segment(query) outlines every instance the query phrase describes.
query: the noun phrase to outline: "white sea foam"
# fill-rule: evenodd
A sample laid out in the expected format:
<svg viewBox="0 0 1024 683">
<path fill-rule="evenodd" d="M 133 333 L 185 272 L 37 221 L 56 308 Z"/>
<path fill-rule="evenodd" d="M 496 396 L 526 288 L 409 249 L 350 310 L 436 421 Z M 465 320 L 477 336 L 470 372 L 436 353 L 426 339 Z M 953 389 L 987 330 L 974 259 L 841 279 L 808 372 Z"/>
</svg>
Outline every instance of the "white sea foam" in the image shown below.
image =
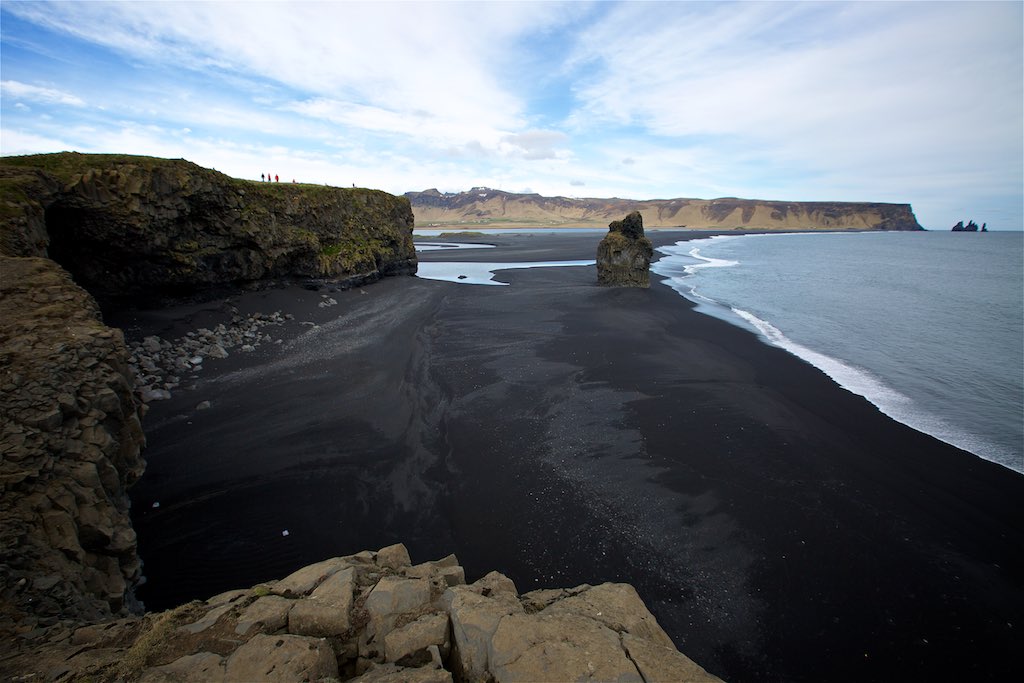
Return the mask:
<svg viewBox="0 0 1024 683">
<path fill-rule="evenodd" d="M 419 262 L 416 275 L 421 278 L 466 284 L 507 286 L 509 283 L 494 280 L 495 273 L 502 270 L 554 267 L 588 266 L 596 264 L 594 260 L 578 260 L 576 261 L 516 262 L 504 263 L 468 262 Z"/>
<path fill-rule="evenodd" d="M 701 269 L 739 266 L 739 261 L 711 258 L 701 254 L 699 245 L 707 240 L 689 241 L 658 249 L 665 256 L 651 266 L 653 271 L 667 279 L 663 282 L 697 305 L 697 310 L 732 323 L 752 327 L 766 342 L 783 349 L 816 367 L 843 388 L 863 397 L 891 418 L 952 445 L 1004 464 L 1013 456 L 992 458 L 984 454 L 993 452 L 993 446 L 982 438 L 956 426 L 924 408 L 916 401 L 891 387 L 867 370 L 807 347 L 789 338 L 776 326 L 748 311 L 723 303 L 701 293 L 698 289 L 700 278 L 695 276 Z M 731 236 L 710 239 L 737 239 Z"/>
<path fill-rule="evenodd" d="M 719 259 L 703 256 L 700 252 L 699 244 L 706 241 L 736 239 L 731 236 L 716 236 L 703 240 L 695 240 L 687 242 L 679 242 L 674 245 L 662 247 L 657 250 L 667 256 L 651 264 L 651 271 L 667 278 L 666 283 L 680 294 L 698 304 L 698 311 L 714 314 L 713 310 L 702 309 L 700 304 L 720 305 L 717 301 L 703 295 L 697 290 L 692 276 L 702 269 L 732 267 L 738 265 L 738 261 Z M 685 259 L 692 259 L 696 262 L 689 262 Z"/>
<path fill-rule="evenodd" d="M 951 425 L 947 421 L 924 410 L 910 398 L 890 387 L 867 371 L 813 350 L 791 340 L 773 325 L 744 310 L 732 308 L 733 312 L 756 329 L 766 341 L 789 352 L 816 367 L 845 389 L 866 399 L 882 412 L 895 420 L 950 444 L 975 453 L 989 448 L 989 444 Z"/>
</svg>

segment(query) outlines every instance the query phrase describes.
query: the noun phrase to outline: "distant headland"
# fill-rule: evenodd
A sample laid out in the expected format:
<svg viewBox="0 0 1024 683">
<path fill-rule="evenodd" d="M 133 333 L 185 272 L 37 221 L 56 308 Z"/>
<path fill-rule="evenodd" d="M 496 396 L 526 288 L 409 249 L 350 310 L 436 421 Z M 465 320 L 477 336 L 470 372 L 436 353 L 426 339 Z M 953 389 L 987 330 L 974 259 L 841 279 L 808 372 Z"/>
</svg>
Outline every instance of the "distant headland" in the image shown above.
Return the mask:
<svg viewBox="0 0 1024 683">
<path fill-rule="evenodd" d="M 634 211 L 639 211 L 647 228 L 666 228 L 778 230 L 885 230 L 896 231 L 923 230 L 909 204 L 862 202 L 800 202 L 723 198 L 709 200 L 684 198 L 640 200 L 613 198 L 585 198 L 545 197 L 538 194 L 517 194 L 485 187 L 476 187 L 464 192 L 444 193 L 434 189 L 404 194 L 411 203 L 417 227 L 605 227 L 609 222 Z"/>
</svg>

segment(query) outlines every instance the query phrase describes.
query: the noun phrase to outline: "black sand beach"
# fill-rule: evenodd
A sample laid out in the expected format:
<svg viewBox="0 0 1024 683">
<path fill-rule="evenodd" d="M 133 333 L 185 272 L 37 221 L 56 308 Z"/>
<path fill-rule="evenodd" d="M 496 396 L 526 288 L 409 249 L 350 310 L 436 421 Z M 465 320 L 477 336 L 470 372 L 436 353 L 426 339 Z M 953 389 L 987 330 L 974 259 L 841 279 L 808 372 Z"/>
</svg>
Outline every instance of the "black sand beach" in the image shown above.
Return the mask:
<svg viewBox="0 0 1024 683">
<path fill-rule="evenodd" d="M 493 568 L 513 577 L 520 591 L 606 581 L 632 582 L 683 653 L 728 681 L 1022 680 L 1024 641 L 1024 477 L 896 423 L 807 364 L 722 321 L 696 313 L 688 302 L 660 282 L 647 290 L 599 289 L 593 266 L 500 272 L 508 287 L 466 285 L 402 277 L 334 294 L 338 306 L 318 308 L 323 295 L 294 286 L 232 296 L 240 311 L 293 312 L 296 321 L 279 329 L 285 343 L 207 363 L 191 388 L 155 404 L 146 419 L 148 471 L 133 490 L 134 519 L 148 582 L 139 595 L 152 610 L 264 580 L 327 557 L 404 541 L 416 562 L 456 553 L 472 581 Z M 421 260 L 520 261 L 592 259 L 600 234 L 487 238 L 497 250 L 423 253 Z M 151 333 L 173 337 L 231 316 L 218 301 L 109 318 L 133 337 Z M 675 242 L 680 233 L 651 232 L 655 246 Z"/>
</svg>

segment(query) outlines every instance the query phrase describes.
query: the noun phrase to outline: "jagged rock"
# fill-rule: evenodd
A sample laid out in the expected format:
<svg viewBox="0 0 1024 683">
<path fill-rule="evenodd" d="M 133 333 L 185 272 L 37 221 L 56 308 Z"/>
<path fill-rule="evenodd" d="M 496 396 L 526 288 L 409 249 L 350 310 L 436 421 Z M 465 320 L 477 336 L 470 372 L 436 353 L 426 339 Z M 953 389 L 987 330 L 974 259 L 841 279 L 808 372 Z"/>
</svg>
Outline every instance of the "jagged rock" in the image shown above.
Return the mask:
<svg viewBox="0 0 1024 683">
<path fill-rule="evenodd" d="M 628 214 L 622 221 L 614 221 L 609 226 L 609 231 L 599 244 L 597 254 L 598 284 L 605 286 L 632 287 L 649 288 L 649 269 L 653 251 L 652 243 L 644 236 L 642 218 L 638 211 Z"/>
<path fill-rule="evenodd" d="M 393 569 L 398 569 L 411 566 L 411 562 L 409 554 L 406 548 L 403 544 L 396 544 L 382 549 L 378 552 L 376 561 L 381 567 Z"/>
<path fill-rule="evenodd" d="M 979 229 L 978 225 L 971 219 L 965 227 L 963 221 L 959 221 L 956 225 L 953 226 L 952 231 L 957 232 L 977 232 Z"/>
<path fill-rule="evenodd" d="M 14 639 L 26 649 L 3 660 L 5 668 L 29 679 L 41 672 L 69 679 L 168 681 L 302 680 L 353 679 L 365 682 L 481 682 L 590 680 L 710 682 L 718 680 L 678 652 L 630 585 L 615 584 L 535 591 L 519 597 L 513 581 L 495 571 L 470 585 L 447 586 L 446 579 L 458 565 L 456 557 L 410 566 L 404 546 L 391 546 L 380 551 L 335 558 L 300 569 L 282 581 L 224 593 L 162 613 L 79 629 L 40 629 L 36 635 Z M 291 598 L 269 593 L 284 583 Z"/>
<path fill-rule="evenodd" d="M 310 595 L 309 599 L 297 601 L 288 613 L 288 628 L 290 633 L 302 635 L 319 636 L 338 636 L 344 633 L 350 628 L 354 583 L 354 568 L 348 567 L 325 578 Z"/>
<path fill-rule="evenodd" d="M 701 667 L 671 646 L 663 646 L 629 633 L 621 633 L 622 646 L 646 683 L 694 683 L 711 682 L 719 679 L 709 674 Z"/>
<path fill-rule="evenodd" d="M 135 535 L 129 519 L 127 489 L 140 475 L 145 465 L 140 455 L 144 440 L 140 420 L 140 404 L 133 398 L 129 355 L 120 332 L 103 326 L 95 301 L 56 264 L 46 259 L 0 257 L 0 379 L 0 487 L 0 615 L 0 643 L 16 625 L 70 619 L 86 622 L 127 614 L 137 608 L 131 591 L 140 574 Z"/>
<path fill-rule="evenodd" d="M 289 613 L 295 603 L 294 601 L 274 595 L 260 597 L 246 608 L 240 615 L 235 631 L 239 635 L 245 636 L 255 627 L 266 633 L 274 633 L 288 624 Z"/>
<path fill-rule="evenodd" d="M 309 593 L 325 579 L 349 566 L 344 558 L 333 558 L 300 569 L 274 584 L 271 592 L 286 597 L 300 597 Z"/>
<path fill-rule="evenodd" d="M 364 606 L 369 622 L 365 631 L 365 637 L 359 648 L 360 656 L 369 659 L 383 660 L 384 654 L 385 638 L 396 626 L 400 620 L 408 622 L 430 611 L 432 600 L 431 583 L 424 579 L 413 579 L 396 576 L 383 576 L 366 598 Z"/>
<path fill-rule="evenodd" d="M 634 588 L 627 584 L 606 583 L 556 600 L 542 610 L 544 614 L 575 614 L 591 618 L 620 633 L 629 633 L 655 644 L 667 647 L 673 647 L 672 641 L 646 607 Z"/>
<path fill-rule="evenodd" d="M 139 683 L 183 683 L 189 681 L 201 681 L 209 683 L 224 681 L 226 673 L 224 657 L 207 651 L 194 654 L 186 655 L 181 657 L 168 664 L 151 668 L 145 671 L 139 679 Z"/>
<path fill-rule="evenodd" d="M 453 645 L 452 664 L 453 673 L 461 680 L 472 683 L 487 681 L 491 665 L 490 657 L 491 641 L 502 619 L 509 615 L 522 613 L 524 609 L 513 591 L 501 590 L 493 594 L 492 586 L 506 587 L 504 582 L 497 582 L 492 579 L 485 584 L 483 579 L 468 586 L 460 586 L 449 589 L 444 596 L 451 624 Z"/>
<path fill-rule="evenodd" d="M 432 645 L 437 647 L 442 658 L 447 658 L 450 647 L 448 615 L 441 613 L 435 613 L 420 618 L 388 633 L 385 637 L 385 661 L 397 663 L 406 666 L 419 666 L 433 660 L 429 649 Z"/>
<path fill-rule="evenodd" d="M 421 668 L 410 669 L 389 664 L 375 666 L 367 672 L 356 678 L 352 679 L 350 683 L 452 683 L 453 679 L 451 673 L 443 669 Z"/>
<path fill-rule="evenodd" d="M 290 635 L 274 635 L 258 634 L 236 650 L 227 660 L 224 681 L 228 683 L 250 683 L 254 681 L 290 683 L 297 681 L 317 681 L 338 675 L 336 656 L 329 643 L 324 639 Z"/>
<path fill-rule="evenodd" d="M 575 615 L 536 615 L 516 614 L 502 619 L 492 639 L 490 671 L 497 683 L 541 681 L 612 680 L 624 683 L 645 683 L 643 679 L 622 648 L 617 633 L 595 621 Z"/>
</svg>

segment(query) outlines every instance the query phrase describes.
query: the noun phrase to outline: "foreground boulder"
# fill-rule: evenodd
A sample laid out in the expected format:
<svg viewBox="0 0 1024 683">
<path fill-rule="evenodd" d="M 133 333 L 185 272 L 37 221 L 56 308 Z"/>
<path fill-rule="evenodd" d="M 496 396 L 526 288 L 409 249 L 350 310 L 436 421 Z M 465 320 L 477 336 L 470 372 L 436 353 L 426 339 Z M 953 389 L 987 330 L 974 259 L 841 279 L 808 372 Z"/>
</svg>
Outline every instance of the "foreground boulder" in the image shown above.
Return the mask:
<svg viewBox="0 0 1024 683">
<path fill-rule="evenodd" d="M 598 284 L 606 286 L 649 288 L 649 271 L 653 250 L 650 240 L 645 237 L 641 215 L 637 210 L 628 215 L 621 221 L 614 221 L 609 226 L 609 231 L 599 244 L 597 254 Z"/>
<path fill-rule="evenodd" d="M 610 680 L 641 683 L 719 680 L 679 653 L 631 586 L 612 583 L 518 594 L 514 582 L 495 571 L 469 586 L 454 556 L 413 566 L 404 545 L 394 545 L 380 550 L 327 560 L 297 571 L 283 579 L 193 602 L 168 612 L 75 628 L 61 626 L 14 644 L 15 655 L 0 659 L 5 674 L 43 679 L 136 680 L 145 683 L 177 681 L 307 681 L 354 680 L 363 683 L 469 683 Z"/>
<path fill-rule="evenodd" d="M 0 159 L 0 253 L 11 256 L 50 256 L 70 272 L 78 283 L 102 300 L 185 294 L 211 287 L 282 277 L 328 278 L 353 284 L 374 280 L 386 275 L 415 273 L 417 262 L 412 238 L 413 216 L 408 199 L 373 190 L 302 184 L 272 184 L 236 179 L 186 161 L 137 156 L 63 153 Z"/>
</svg>

